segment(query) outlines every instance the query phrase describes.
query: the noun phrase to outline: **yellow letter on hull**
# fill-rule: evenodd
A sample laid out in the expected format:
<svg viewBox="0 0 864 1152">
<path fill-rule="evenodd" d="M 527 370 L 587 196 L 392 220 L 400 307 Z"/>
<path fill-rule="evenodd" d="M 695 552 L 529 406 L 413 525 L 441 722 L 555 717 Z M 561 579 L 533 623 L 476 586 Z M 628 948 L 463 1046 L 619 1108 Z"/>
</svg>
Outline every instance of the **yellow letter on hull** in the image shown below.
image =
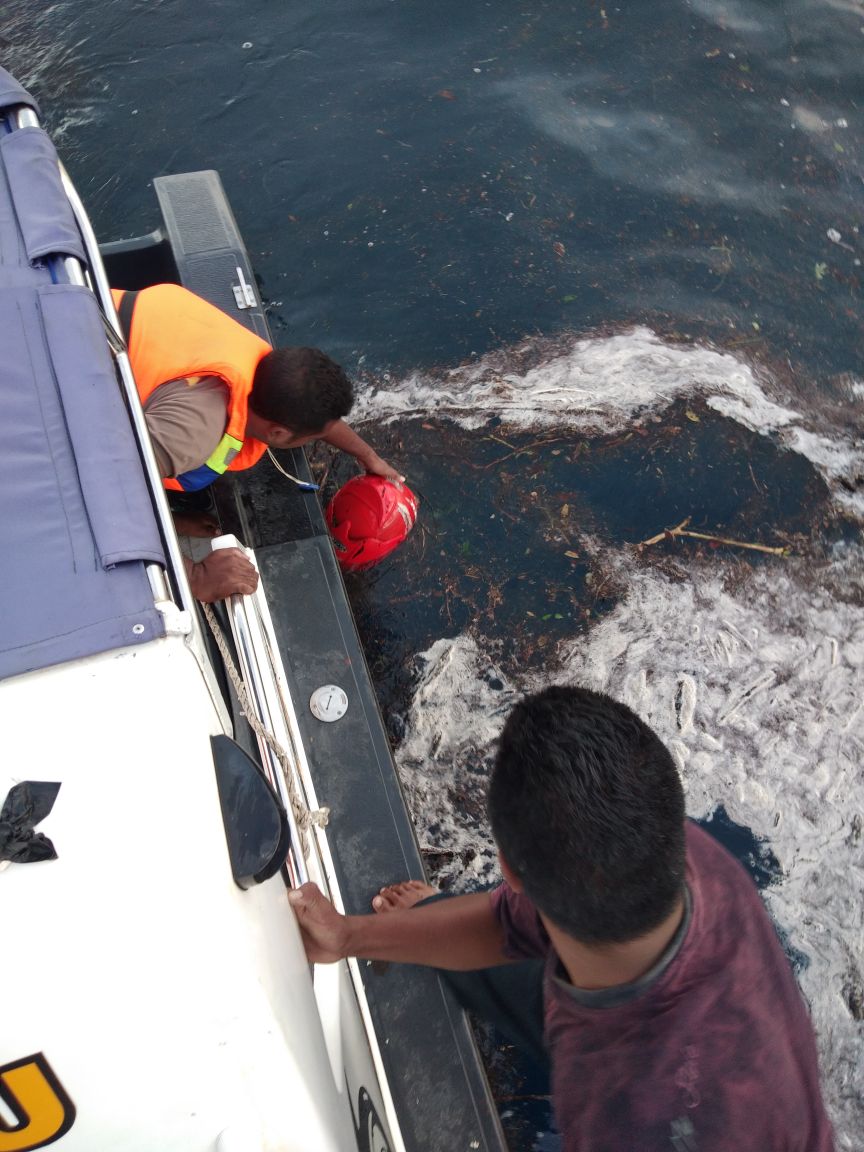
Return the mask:
<svg viewBox="0 0 864 1152">
<path fill-rule="evenodd" d="M 44 1147 L 58 1139 L 69 1130 L 75 1119 L 75 1108 L 42 1053 L 38 1053 L 0 1067 L 0 1099 L 16 1118 L 17 1123 L 10 1127 L 0 1113 L 0 1152 L 27 1152 Z"/>
</svg>

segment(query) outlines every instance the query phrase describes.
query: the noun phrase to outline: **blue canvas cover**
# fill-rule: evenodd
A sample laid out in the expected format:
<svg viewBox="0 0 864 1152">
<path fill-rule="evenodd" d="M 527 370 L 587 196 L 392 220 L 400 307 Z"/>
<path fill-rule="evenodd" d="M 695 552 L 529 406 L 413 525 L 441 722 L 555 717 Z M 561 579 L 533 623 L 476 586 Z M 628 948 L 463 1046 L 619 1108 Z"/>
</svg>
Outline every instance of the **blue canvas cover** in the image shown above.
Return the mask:
<svg viewBox="0 0 864 1152">
<path fill-rule="evenodd" d="M 7 134 L 0 139 L 0 150 L 18 225 L 27 259 L 32 262 L 49 255 L 72 255 L 83 261 L 85 257 L 83 245 L 68 200 L 63 192 L 55 149 L 47 135 L 40 127 L 28 127 Z"/>
<path fill-rule="evenodd" d="M 59 179 L 53 145 L 40 128 L 13 129 L 4 112 L 16 103 L 35 104 L 8 74 L 0 68 L 0 412 L 4 437 L 0 451 L 0 521 L 3 531 L 0 565 L 2 624 L 0 631 L 0 678 L 146 641 L 164 634 L 163 616 L 155 609 L 144 563 L 165 563 L 160 535 L 125 404 L 116 377 L 97 302 L 89 289 L 66 283 L 61 255 L 84 255 L 77 228 Z"/>
</svg>

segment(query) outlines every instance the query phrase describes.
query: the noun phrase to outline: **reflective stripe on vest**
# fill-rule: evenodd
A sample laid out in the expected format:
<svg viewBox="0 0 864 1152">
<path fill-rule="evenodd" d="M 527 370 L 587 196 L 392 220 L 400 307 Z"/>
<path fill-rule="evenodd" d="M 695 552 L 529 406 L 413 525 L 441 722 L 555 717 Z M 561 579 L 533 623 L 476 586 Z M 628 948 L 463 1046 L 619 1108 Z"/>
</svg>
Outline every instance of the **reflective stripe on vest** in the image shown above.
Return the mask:
<svg viewBox="0 0 864 1152">
<path fill-rule="evenodd" d="M 214 452 L 204 464 L 195 469 L 184 473 L 175 478 L 177 489 L 184 491 L 195 491 L 208 486 L 221 476 L 227 470 L 243 448 L 243 442 L 225 433 Z M 168 480 L 162 482 L 168 487 Z"/>
</svg>

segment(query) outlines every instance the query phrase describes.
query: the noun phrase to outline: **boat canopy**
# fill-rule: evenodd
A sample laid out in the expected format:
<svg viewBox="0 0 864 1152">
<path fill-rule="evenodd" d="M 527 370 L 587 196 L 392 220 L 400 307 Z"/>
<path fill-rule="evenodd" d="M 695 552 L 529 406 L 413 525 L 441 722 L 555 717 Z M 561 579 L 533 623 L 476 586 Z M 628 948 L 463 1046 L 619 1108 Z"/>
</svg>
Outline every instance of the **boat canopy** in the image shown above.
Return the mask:
<svg viewBox="0 0 864 1152">
<path fill-rule="evenodd" d="M 0 67 L 0 398 L 4 442 L 0 451 L 0 593 L 4 601 L 4 626 L 0 633 L 0 678 L 149 641 L 166 633 L 163 617 L 156 607 L 146 564 L 166 564 L 157 522 L 127 410 L 117 380 L 98 303 L 88 285 L 69 282 L 68 257 L 86 263 L 83 243 L 63 184 L 54 145 L 29 113 L 36 101 Z"/>
</svg>

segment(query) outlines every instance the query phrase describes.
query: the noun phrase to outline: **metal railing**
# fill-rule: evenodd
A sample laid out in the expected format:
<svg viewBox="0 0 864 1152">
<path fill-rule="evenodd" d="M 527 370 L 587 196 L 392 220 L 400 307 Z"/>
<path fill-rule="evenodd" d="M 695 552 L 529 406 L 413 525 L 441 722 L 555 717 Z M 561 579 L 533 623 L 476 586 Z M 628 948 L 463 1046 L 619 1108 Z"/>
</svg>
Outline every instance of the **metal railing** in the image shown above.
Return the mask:
<svg viewBox="0 0 864 1152">
<path fill-rule="evenodd" d="M 230 624 L 246 689 L 257 718 L 288 752 L 287 758 L 277 756 L 270 744 L 259 736 L 259 745 L 265 768 L 289 815 L 292 837 L 288 863 L 292 884 L 297 885 L 313 880 L 323 889 L 339 912 L 345 911 L 323 822 L 317 822 L 313 815 L 324 810 L 319 807 L 294 704 L 282 664 L 264 591 L 260 583 L 255 593 L 247 596 L 233 595 L 228 602 Z M 389 1129 L 392 1152 L 405 1152 L 405 1146 L 357 959 L 349 958 L 346 962 L 358 1009 L 362 1019 Z M 295 802 L 298 798 L 301 805 L 313 817 L 305 830 L 299 827 Z M 227 536 L 214 541 L 214 547 L 240 547 L 235 538 Z M 254 553 L 247 550 L 246 555 L 255 563 Z M 284 778 L 283 765 L 290 778 Z"/>
</svg>

